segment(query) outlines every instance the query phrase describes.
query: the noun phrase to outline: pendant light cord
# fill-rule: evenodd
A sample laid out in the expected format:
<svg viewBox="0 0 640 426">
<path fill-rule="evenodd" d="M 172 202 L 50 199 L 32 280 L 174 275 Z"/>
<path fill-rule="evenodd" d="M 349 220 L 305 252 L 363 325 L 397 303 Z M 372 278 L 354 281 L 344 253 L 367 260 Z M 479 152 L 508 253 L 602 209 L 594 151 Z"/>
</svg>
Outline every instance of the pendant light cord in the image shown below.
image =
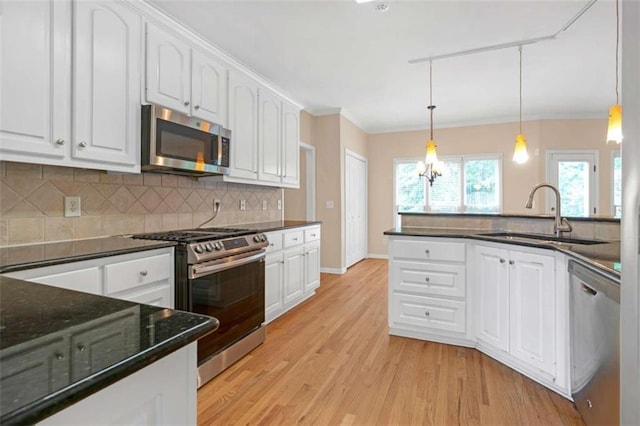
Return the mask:
<svg viewBox="0 0 640 426">
<path fill-rule="evenodd" d="M 433 106 L 432 97 L 432 61 L 430 61 L 429 64 L 429 105 L 428 109 L 430 110 L 430 140 L 433 140 L 433 110 L 435 107 Z"/>
<path fill-rule="evenodd" d="M 519 122 L 519 134 L 522 134 L 522 46 L 519 46 L 519 109 L 520 113 Z"/>
<path fill-rule="evenodd" d="M 619 104 L 619 70 L 618 72 L 619 64 L 619 2 L 620 1 L 616 0 L 616 51 L 615 49 L 616 55 L 615 61 L 616 67 L 616 81 L 615 85 L 616 95 L 616 104 Z"/>
</svg>

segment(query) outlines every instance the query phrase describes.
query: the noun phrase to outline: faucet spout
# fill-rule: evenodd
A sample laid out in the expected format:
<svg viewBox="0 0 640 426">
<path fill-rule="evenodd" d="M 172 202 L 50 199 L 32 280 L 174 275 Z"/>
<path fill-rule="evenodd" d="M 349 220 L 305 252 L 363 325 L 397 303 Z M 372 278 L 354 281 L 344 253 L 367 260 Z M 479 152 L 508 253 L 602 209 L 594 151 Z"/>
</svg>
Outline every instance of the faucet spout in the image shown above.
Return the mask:
<svg viewBox="0 0 640 426">
<path fill-rule="evenodd" d="M 558 237 L 560 237 L 562 232 L 571 232 L 572 228 L 566 218 L 562 218 L 561 213 L 561 198 L 558 189 L 554 186 L 548 183 L 540 183 L 533 187 L 529 194 L 528 200 L 525 206 L 526 208 L 531 209 L 533 205 L 533 199 L 534 195 L 538 189 L 545 187 L 549 188 L 554 192 L 556 204 L 555 207 L 554 234 Z"/>
</svg>

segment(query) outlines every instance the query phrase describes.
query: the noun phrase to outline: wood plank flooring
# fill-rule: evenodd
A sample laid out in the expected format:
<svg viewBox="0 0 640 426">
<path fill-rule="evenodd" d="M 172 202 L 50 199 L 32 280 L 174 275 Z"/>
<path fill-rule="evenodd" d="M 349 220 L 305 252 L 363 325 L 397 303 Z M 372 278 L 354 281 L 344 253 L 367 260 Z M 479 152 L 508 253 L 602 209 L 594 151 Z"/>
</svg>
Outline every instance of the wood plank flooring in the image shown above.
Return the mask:
<svg viewBox="0 0 640 426">
<path fill-rule="evenodd" d="M 320 288 L 315 296 L 268 326 L 266 342 L 198 391 L 198 425 L 456 425 L 583 425 L 582 420 L 571 402 L 475 350 L 387 335 L 387 261 L 370 259 L 358 263 L 343 276 L 323 274 Z"/>
</svg>

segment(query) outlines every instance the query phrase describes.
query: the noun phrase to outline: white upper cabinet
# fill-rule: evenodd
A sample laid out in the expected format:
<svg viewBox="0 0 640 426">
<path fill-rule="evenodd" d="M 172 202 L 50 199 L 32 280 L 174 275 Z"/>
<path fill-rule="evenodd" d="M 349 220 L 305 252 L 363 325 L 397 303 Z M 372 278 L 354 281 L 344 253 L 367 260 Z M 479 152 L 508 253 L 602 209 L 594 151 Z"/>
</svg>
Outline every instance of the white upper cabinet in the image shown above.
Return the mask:
<svg viewBox="0 0 640 426">
<path fill-rule="evenodd" d="M 139 163 L 140 112 L 141 39 L 141 17 L 120 3 L 114 2 L 94 2 L 82 1 L 75 4 L 74 13 L 75 32 L 74 43 L 74 116 L 72 157 L 77 159 L 112 163 L 134 167 Z"/>
<path fill-rule="evenodd" d="M 0 48 L 0 150 L 3 160 L 131 172 L 139 172 L 140 129 L 141 17 L 124 3 L 54 0 L 42 1 L 0 2 L 1 31 Z"/>
<path fill-rule="evenodd" d="M 281 101 L 279 97 L 267 90 L 259 88 L 259 142 L 258 147 L 259 159 L 258 180 L 265 181 L 280 183 L 281 179 Z"/>
<path fill-rule="evenodd" d="M 299 187 L 299 161 L 300 149 L 299 145 L 300 123 L 300 111 L 297 107 L 285 101 L 282 104 L 282 157 L 281 180 L 283 186 L 294 187 Z"/>
<path fill-rule="evenodd" d="M 206 120 L 227 126 L 227 70 L 222 64 L 199 52 L 194 50 L 192 53 L 192 87 L 191 92 L 193 107 L 193 115 Z"/>
<path fill-rule="evenodd" d="M 68 146 L 70 138 L 71 35 L 71 2 L 52 0 L 49 1 L 0 2 L 0 152 L 4 161 L 52 162 L 61 161 L 68 156 Z"/>
<path fill-rule="evenodd" d="M 229 127 L 232 132 L 231 141 L 231 156 L 230 163 L 231 171 L 229 177 L 257 180 L 257 154 L 258 132 L 258 82 L 239 72 L 229 71 Z"/>
<path fill-rule="evenodd" d="M 227 70 L 221 63 L 198 51 L 194 50 L 185 42 L 163 30 L 151 24 L 147 24 L 146 53 L 146 101 L 155 104 L 225 126 L 227 126 Z"/>
</svg>

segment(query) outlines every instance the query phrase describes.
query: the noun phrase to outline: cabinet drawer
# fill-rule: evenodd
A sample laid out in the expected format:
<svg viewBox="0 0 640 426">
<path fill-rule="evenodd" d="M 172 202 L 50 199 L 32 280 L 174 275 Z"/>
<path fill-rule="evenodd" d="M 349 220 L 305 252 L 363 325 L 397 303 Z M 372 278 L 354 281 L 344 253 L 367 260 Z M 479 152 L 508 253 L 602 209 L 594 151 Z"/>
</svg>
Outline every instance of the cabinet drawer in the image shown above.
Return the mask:
<svg viewBox="0 0 640 426">
<path fill-rule="evenodd" d="M 268 237 L 269 245 L 264 249 L 267 253 L 280 250 L 283 248 L 283 233 L 280 231 L 275 231 L 273 232 L 269 232 L 264 234 Z"/>
<path fill-rule="evenodd" d="M 163 254 L 154 256 L 117 263 L 111 264 L 105 266 L 105 294 L 110 294 L 129 289 L 142 285 L 168 279 L 171 275 L 172 263 L 172 259 L 170 254 Z"/>
<path fill-rule="evenodd" d="M 425 260 L 440 261 L 444 261 L 465 262 L 465 243 L 461 242 L 452 242 L 425 240 L 397 240 L 393 242 L 393 257 L 397 259 Z"/>
<path fill-rule="evenodd" d="M 284 248 L 287 248 L 301 244 L 304 242 L 304 234 L 303 230 L 298 230 L 294 231 L 284 232 Z"/>
<path fill-rule="evenodd" d="M 465 273 L 466 269 L 464 265 L 433 264 L 418 262 L 392 262 L 393 290 L 401 292 L 415 293 L 424 295 L 454 297 L 461 298 L 465 298 Z"/>
<path fill-rule="evenodd" d="M 464 333 L 466 328 L 466 311 L 464 302 L 434 298 L 402 294 L 391 294 L 392 324 L 400 329 L 404 325 L 423 328 L 427 331 L 432 330 L 439 330 L 443 331 Z"/>
<path fill-rule="evenodd" d="M 70 267 L 67 265 L 58 265 L 58 266 L 39 268 L 6 274 L 7 276 L 32 282 L 78 291 L 94 294 L 102 294 L 102 286 L 99 267 L 95 266 L 74 270 L 63 270 Z"/>
<path fill-rule="evenodd" d="M 320 227 L 313 227 L 315 228 L 305 229 L 304 232 L 304 239 L 305 243 L 319 240 L 321 235 L 320 232 Z"/>
<path fill-rule="evenodd" d="M 112 295 L 116 298 L 133 302 L 168 308 L 174 309 L 173 294 L 173 288 L 170 283 L 164 282 L 159 284 L 155 284 L 149 287 L 145 287 L 141 289 L 135 289 Z"/>
</svg>

